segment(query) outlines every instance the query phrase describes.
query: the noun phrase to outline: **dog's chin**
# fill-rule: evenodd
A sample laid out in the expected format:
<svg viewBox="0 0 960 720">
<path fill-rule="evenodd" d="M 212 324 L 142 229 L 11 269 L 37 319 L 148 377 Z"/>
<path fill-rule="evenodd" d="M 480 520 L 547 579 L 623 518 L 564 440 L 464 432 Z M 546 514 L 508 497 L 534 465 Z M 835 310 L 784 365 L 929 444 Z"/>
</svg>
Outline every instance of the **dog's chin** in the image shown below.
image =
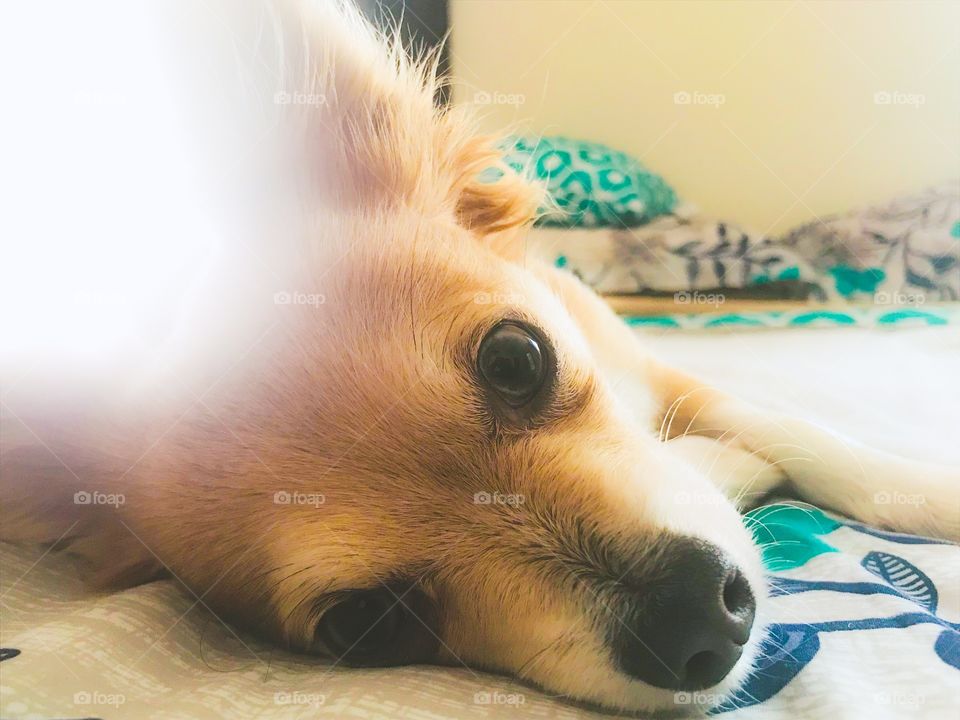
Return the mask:
<svg viewBox="0 0 960 720">
<path fill-rule="evenodd" d="M 748 642 L 741 658 L 727 676 L 717 685 L 700 690 L 678 691 L 654 687 L 644 683 L 624 678 L 622 692 L 600 697 L 593 694 L 581 695 L 573 693 L 557 695 L 540 688 L 552 697 L 567 704 L 614 717 L 635 718 L 677 718 L 706 717 L 709 711 L 730 701 L 752 673 L 758 658 L 758 651 L 765 633 L 761 629 Z M 612 700 L 611 695 L 620 695 L 616 700 Z"/>
</svg>

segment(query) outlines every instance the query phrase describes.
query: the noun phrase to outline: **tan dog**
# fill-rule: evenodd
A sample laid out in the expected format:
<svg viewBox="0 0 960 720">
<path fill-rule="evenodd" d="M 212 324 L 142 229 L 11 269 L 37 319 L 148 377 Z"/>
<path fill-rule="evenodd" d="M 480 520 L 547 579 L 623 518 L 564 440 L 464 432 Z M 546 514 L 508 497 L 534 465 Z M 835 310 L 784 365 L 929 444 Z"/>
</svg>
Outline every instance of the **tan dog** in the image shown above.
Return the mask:
<svg viewBox="0 0 960 720">
<path fill-rule="evenodd" d="M 763 630 L 765 588 L 759 553 L 737 509 L 776 489 L 883 528 L 955 538 L 960 535 L 956 471 L 907 461 L 859 447 L 800 421 L 770 415 L 649 359 L 641 342 L 592 292 L 566 273 L 524 259 L 523 234 L 540 200 L 537 189 L 511 173 L 489 184 L 477 177 L 499 159 L 489 139 L 477 138 L 461 110 L 435 111 L 433 74 L 385 45 L 349 8 L 282 8 L 269 16 L 276 36 L 265 55 L 284 73 L 282 88 L 323 102 L 283 107 L 264 172 L 290 181 L 280 189 L 257 176 L 267 210 L 236 242 L 251 242 L 254 259 L 237 250 L 185 316 L 186 327 L 134 386 L 113 369 L 80 397 L 36 383 L 15 388 L 5 406 L 2 498 L 4 538 L 59 543 L 94 564 L 96 584 L 117 588 L 171 573 L 221 616 L 292 649 L 339 658 L 346 664 L 458 663 L 508 673 L 572 700 L 620 711 L 674 710 L 674 691 L 710 688 L 718 696 L 738 686 L 750 671 Z M 878 490 L 925 494 L 923 505 L 877 505 L 872 498 Z M 679 503 L 680 496 L 703 498 L 702 504 Z"/>
</svg>

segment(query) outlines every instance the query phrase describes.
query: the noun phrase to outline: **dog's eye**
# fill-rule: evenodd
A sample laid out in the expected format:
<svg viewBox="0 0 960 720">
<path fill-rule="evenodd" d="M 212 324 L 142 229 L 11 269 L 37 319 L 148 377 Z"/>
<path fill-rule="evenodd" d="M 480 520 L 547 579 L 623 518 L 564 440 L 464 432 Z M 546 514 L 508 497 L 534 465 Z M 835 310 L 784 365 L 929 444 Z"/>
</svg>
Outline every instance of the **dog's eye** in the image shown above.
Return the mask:
<svg viewBox="0 0 960 720">
<path fill-rule="evenodd" d="M 376 662 L 399 636 L 405 620 L 404 606 L 390 593 L 384 590 L 363 590 L 352 593 L 346 598 L 326 611 L 320 619 L 316 632 L 318 638 L 329 651 L 347 662 L 362 664 Z"/>
<path fill-rule="evenodd" d="M 516 408 L 524 405 L 535 395 L 544 382 L 545 374 L 544 355 L 539 342 L 530 331 L 517 323 L 505 321 L 493 328 L 482 341 L 479 351 L 478 360 L 479 371 L 486 383 L 509 405 Z"/>
</svg>

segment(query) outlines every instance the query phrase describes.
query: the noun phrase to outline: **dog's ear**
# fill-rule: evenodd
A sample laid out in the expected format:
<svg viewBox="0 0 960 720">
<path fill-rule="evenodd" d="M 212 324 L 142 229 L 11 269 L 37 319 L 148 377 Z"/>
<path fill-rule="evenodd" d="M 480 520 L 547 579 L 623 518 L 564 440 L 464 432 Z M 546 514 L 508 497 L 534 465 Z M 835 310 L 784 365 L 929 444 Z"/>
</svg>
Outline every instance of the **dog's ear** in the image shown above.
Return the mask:
<svg viewBox="0 0 960 720">
<path fill-rule="evenodd" d="M 458 163 L 461 169 L 462 184 L 455 192 L 457 218 L 463 226 L 481 235 L 488 235 L 516 229 L 532 222 L 543 197 L 543 189 L 516 173 L 503 162 L 502 151 L 496 146 L 494 137 L 480 136 L 464 144 Z M 486 182 L 481 179 L 488 175 L 496 175 L 495 179 Z"/>
<path fill-rule="evenodd" d="M 413 60 L 404 53 L 397 34 L 388 38 L 375 31 L 350 4 L 334 2 L 298 2 L 294 9 L 300 13 L 302 36 L 288 38 L 284 45 L 304 54 L 292 62 L 285 52 L 286 86 L 279 96 L 289 100 L 285 108 L 301 119 L 309 150 L 301 155 L 311 164 L 310 173 L 323 201 L 342 207 L 370 208 L 371 204 L 400 204 L 429 217 L 449 212 L 461 225 L 481 236 L 513 229 L 533 220 L 542 191 L 505 165 L 492 137 L 479 136 L 467 110 L 463 108 L 437 108 L 434 101 L 438 84 L 436 54 Z"/>
</svg>

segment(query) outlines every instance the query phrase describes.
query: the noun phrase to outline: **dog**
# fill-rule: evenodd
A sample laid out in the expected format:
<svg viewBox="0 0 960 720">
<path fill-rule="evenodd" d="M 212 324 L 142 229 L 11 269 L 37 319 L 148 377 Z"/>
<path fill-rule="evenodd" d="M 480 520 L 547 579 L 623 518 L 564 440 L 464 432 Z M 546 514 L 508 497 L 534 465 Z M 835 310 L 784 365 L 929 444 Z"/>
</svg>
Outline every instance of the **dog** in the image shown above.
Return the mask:
<svg viewBox="0 0 960 720">
<path fill-rule="evenodd" d="M 127 356 L 106 370 L 61 369 L 15 386 L 4 405 L 2 534 L 7 541 L 51 543 L 83 560 L 92 586 L 114 590 L 172 575 L 222 618 L 293 651 L 317 654 L 348 666 L 461 665 L 507 674 L 572 702 L 623 713 L 675 711 L 675 692 L 704 689 L 719 697 L 739 687 L 758 659 L 767 597 L 760 551 L 739 512 L 773 492 L 785 493 L 881 528 L 959 539 L 958 470 L 909 460 L 864 447 L 803 421 L 756 408 L 657 361 L 599 297 L 570 274 L 526 256 L 524 237 L 543 199 L 539 187 L 505 168 L 494 181 L 483 172 L 502 166 L 495 138 L 478 135 L 466 109 L 437 109 L 435 61 L 406 57 L 397 39 L 380 37 L 349 4 L 281 2 L 239 33 L 266 98 L 279 91 L 314 101 L 273 103 L 270 140 L 248 153 L 233 190 L 262 209 L 231 225 L 233 244 L 171 332 L 134 363 Z M 923 494 L 922 505 L 876 504 L 880 491 Z M 701 506 L 676 502 L 681 495 L 705 498 Z"/>
</svg>

